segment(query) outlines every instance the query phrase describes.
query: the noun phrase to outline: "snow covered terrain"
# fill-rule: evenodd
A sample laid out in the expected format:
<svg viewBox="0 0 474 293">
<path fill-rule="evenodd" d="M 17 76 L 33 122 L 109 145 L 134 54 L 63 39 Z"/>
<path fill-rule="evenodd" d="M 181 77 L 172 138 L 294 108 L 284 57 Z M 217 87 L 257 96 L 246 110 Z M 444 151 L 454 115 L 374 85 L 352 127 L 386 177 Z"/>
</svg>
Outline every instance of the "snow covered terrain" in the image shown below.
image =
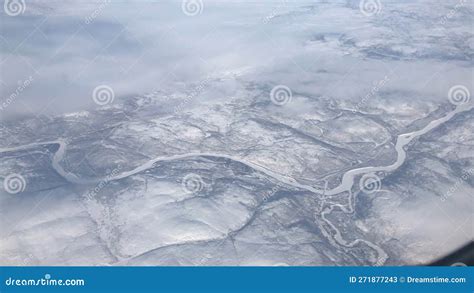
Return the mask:
<svg viewBox="0 0 474 293">
<path fill-rule="evenodd" d="M 0 133 L 0 265 L 412 265 L 430 262 L 474 239 L 474 105 L 473 101 L 474 9 L 473 1 L 406 1 L 402 0 L 292 1 L 109 1 L 54 1 L 38 0 L 20 4 L 19 15 L 5 4 L 0 21 L 1 84 Z"/>
</svg>

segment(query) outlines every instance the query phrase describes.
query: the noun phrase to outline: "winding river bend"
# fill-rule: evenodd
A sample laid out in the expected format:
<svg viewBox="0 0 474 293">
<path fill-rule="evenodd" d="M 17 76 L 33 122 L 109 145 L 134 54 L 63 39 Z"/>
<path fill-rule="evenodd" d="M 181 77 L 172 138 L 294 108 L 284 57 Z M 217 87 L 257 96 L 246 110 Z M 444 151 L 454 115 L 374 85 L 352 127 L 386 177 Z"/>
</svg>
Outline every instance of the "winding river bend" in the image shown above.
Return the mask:
<svg viewBox="0 0 474 293">
<path fill-rule="evenodd" d="M 67 140 L 62 138 L 52 141 L 40 142 L 16 147 L 0 149 L 0 153 L 20 151 L 47 145 L 55 145 L 59 146 L 53 156 L 52 163 L 53 169 L 66 180 L 75 184 L 91 184 L 98 183 L 102 181 L 110 181 L 122 179 L 139 173 L 154 167 L 156 163 L 198 157 L 206 157 L 223 158 L 239 162 L 249 167 L 277 180 L 282 183 L 320 195 L 336 195 L 347 191 L 349 198 L 348 203 L 348 207 L 340 204 L 332 204 L 321 212 L 321 218 L 331 229 L 335 233 L 330 233 L 325 227 L 321 227 L 321 230 L 332 243 L 346 248 L 350 248 L 360 243 L 364 243 L 373 249 L 377 252 L 377 259 L 376 264 L 380 265 L 384 263 L 388 257 L 385 251 L 377 245 L 366 240 L 362 239 L 357 239 L 349 243 L 344 240 L 338 228 L 329 221 L 325 216 L 333 211 L 334 208 L 340 208 L 344 213 L 349 213 L 353 212 L 352 191 L 355 180 L 357 177 L 365 174 L 377 172 L 391 172 L 402 166 L 407 157 L 405 146 L 418 137 L 427 133 L 452 119 L 456 114 L 474 109 L 472 103 L 460 104 L 453 110 L 449 112 L 444 116 L 429 123 L 421 129 L 413 132 L 401 134 L 397 137 L 395 147 L 397 154 L 395 162 L 386 166 L 372 166 L 352 169 L 344 173 L 340 184 L 336 187 L 332 189 L 319 189 L 309 185 L 300 184 L 293 178 L 286 176 L 255 163 L 233 156 L 227 154 L 209 153 L 191 153 L 169 156 L 156 157 L 131 170 L 120 173 L 110 177 L 88 178 L 81 178 L 74 174 L 66 171 L 60 164 L 63 159 L 67 148 Z"/>
<path fill-rule="evenodd" d="M 156 157 L 131 170 L 120 173 L 110 177 L 88 178 L 81 178 L 74 174 L 65 170 L 60 164 L 63 159 L 67 148 L 67 140 L 62 138 L 52 141 L 40 142 L 16 147 L 0 149 L 0 153 L 20 151 L 47 145 L 57 145 L 58 149 L 54 154 L 52 161 L 52 165 L 55 171 L 68 181 L 75 184 L 91 184 L 100 182 L 104 180 L 111 181 L 122 179 L 139 173 L 154 167 L 155 163 L 198 157 L 204 157 L 223 158 L 236 161 L 290 186 L 306 190 L 318 194 L 334 195 L 352 190 L 354 183 L 356 177 L 364 174 L 383 171 L 384 172 L 390 172 L 399 168 L 405 161 L 407 156 L 404 147 L 416 138 L 427 133 L 450 120 L 457 114 L 463 112 L 471 110 L 474 106 L 472 103 L 460 105 L 442 117 L 432 121 L 422 129 L 412 132 L 398 135 L 395 147 L 397 154 L 395 162 L 390 165 L 384 166 L 372 166 L 352 169 L 346 172 L 343 176 L 340 184 L 335 188 L 326 190 L 313 187 L 309 185 L 301 184 L 291 177 L 278 173 L 258 164 L 228 154 L 210 153 L 195 152 L 177 155 Z"/>
</svg>

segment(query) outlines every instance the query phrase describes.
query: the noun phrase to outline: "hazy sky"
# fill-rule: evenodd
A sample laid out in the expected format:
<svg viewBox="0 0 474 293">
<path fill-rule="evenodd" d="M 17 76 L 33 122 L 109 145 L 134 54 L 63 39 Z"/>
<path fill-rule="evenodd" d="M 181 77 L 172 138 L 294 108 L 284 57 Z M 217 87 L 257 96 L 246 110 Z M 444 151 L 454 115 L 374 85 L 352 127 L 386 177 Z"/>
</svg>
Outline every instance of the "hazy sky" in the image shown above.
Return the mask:
<svg viewBox="0 0 474 293">
<path fill-rule="evenodd" d="M 390 81 L 383 90 L 422 99 L 445 99 L 445 93 L 455 83 L 470 84 L 473 46 L 472 29 L 472 3 L 454 9 L 457 1 L 444 1 L 434 5 L 432 1 L 416 1 L 400 10 L 400 1 L 382 1 L 382 7 L 376 15 L 368 16 L 360 12 L 359 1 L 210 1 L 197 2 L 197 11 L 185 11 L 181 1 L 38 1 L 27 1 L 22 14 L 13 17 L 2 11 L 0 25 L 1 97 L 5 106 L 1 111 L 2 120 L 22 115 L 55 114 L 95 107 L 91 94 L 96 86 L 107 85 L 114 90 L 117 104 L 122 97 L 160 91 L 184 96 L 189 86 L 209 78 L 233 77 L 249 82 L 265 84 L 286 84 L 296 91 L 312 96 L 360 99 L 379 81 L 388 76 Z M 454 11 L 447 22 L 442 18 Z M 32 81 L 26 86 L 22 86 L 27 79 Z"/>
</svg>

